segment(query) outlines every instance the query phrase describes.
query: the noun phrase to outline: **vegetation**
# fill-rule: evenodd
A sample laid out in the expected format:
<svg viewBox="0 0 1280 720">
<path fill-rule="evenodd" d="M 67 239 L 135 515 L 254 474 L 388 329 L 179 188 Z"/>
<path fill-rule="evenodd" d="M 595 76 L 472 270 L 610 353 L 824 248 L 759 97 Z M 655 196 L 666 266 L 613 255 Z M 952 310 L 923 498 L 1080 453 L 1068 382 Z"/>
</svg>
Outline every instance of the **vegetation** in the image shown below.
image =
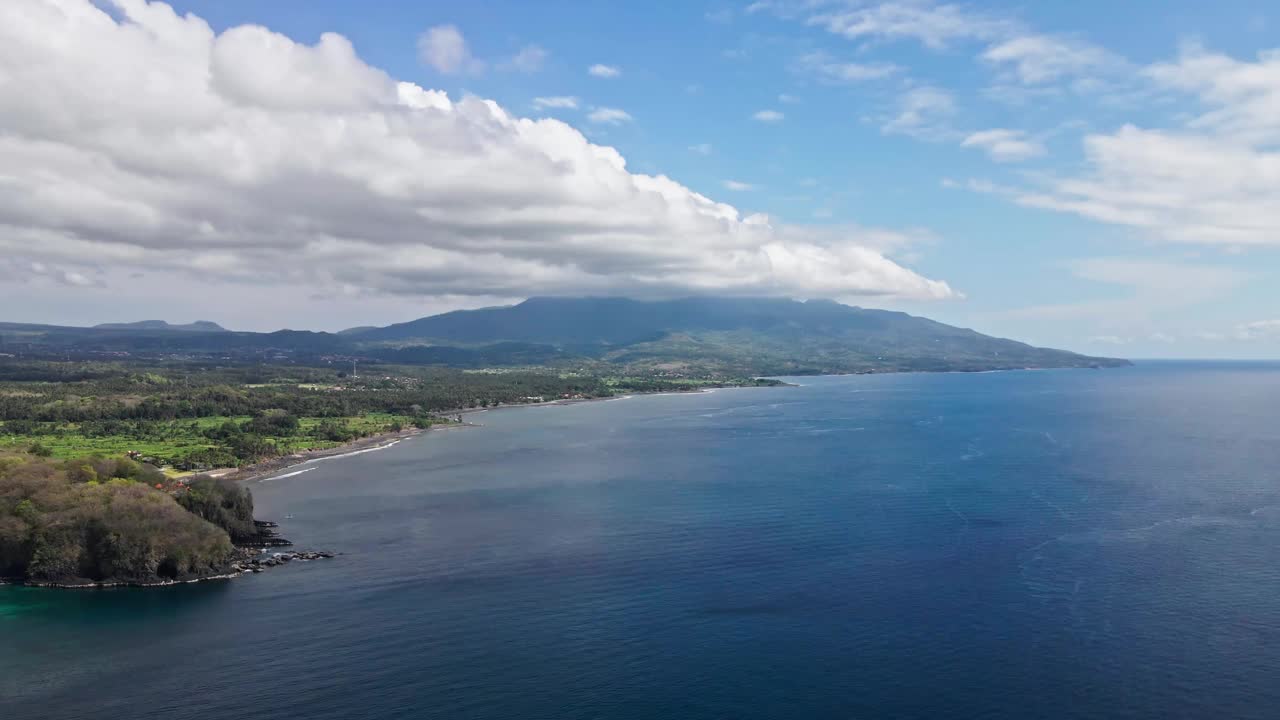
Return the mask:
<svg viewBox="0 0 1280 720">
<path fill-rule="evenodd" d="M 198 477 L 176 484 L 157 468 L 174 472 L 243 465 L 302 450 L 328 448 L 374 434 L 453 421 L 462 409 L 730 385 L 775 383 L 759 375 L 1122 365 L 1121 361 L 1037 348 L 908 315 L 817 301 L 705 298 L 649 303 L 616 298 L 572 299 L 534 298 L 516 306 L 446 314 L 382 328 L 359 328 L 337 334 L 288 331 L 269 333 L 229 332 L 208 322 L 176 327 L 157 321 L 76 328 L 0 323 L 0 574 L 45 583 L 147 582 L 207 576 L 224 570 L 237 543 L 249 543 L 258 535 L 250 493 L 228 480 Z"/>
<path fill-rule="evenodd" d="M 164 476 L 152 468 L 126 459 L 82 458 L 70 461 L 59 461 L 25 455 L 0 454 L 0 575 L 39 583 L 76 585 L 94 582 L 140 584 L 205 577 L 225 572 L 234 549 L 227 532 L 183 508 L 170 494 L 153 486 L 164 484 Z"/>
<path fill-rule="evenodd" d="M 450 413 L 464 409 L 565 399 L 602 397 L 617 393 L 691 389 L 723 381 L 646 376 L 604 377 L 579 372 L 513 369 L 468 370 L 407 366 L 368 366 L 354 376 L 348 366 L 303 367 L 287 364 L 221 367 L 193 361 L 153 363 L 129 359 L 110 362 L 71 362 L 0 358 L 0 447 L 63 459 L 92 454 L 118 457 L 128 455 L 180 472 L 239 466 L 298 451 L 329 448 L 379 433 L 451 422 Z"/>
<path fill-rule="evenodd" d="M 859 308 L 822 300 L 799 302 L 784 299 L 699 297 L 652 302 L 618 298 L 533 298 L 514 306 L 448 313 L 381 328 L 364 328 L 348 331 L 343 337 L 373 353 L 387 348 L 458 346 L 492 354 L 497 347 L 551 348 L 568 356 L 589 358 L 603 367 L 622 368 L 625 374 L 672 374 L 687 377 L 943 370 L 983 370 L 1035 367 L 1082 367 L 1120 365 L 1126 362 L 1031 346 L 899 312 Z"/>
<path fill-rule="evenodd" d="M 536 367 L 601 376 L 652 376 L 727 380 L 733 377 L 787 374 L 1117 366 L 1126 362 L 1036 347 L 902 313 L 852 307 L 828 301 L 797 302 L 785 299 L 700 297 L 654 302 L 615 298 L 532 298 L 515 306 L 453 312 L 389 326 L 354 328 L 337 334 L 290 331 L 267 333 L 200 331 L 145 322 L 94 328 L 74 328 L 0 323 L 0 352 L 27 359 L 99 360 L 117 358 L 148 362 L 197 361 L 242 365 L 287 364 L 315 367 L 344 363 L 427 366 L 471 369 Z"/>
<path fill-rule="evenodd" d="M 227 532 L 233 542 L 238 544 L 251 542 L 257 538 L 259 533 L 254 524 L 252 496 L 247 489 L 228 479 L 199 476 L 191 480 L 177 496 L 178 503 L 189 512 Z"/>
</svg>

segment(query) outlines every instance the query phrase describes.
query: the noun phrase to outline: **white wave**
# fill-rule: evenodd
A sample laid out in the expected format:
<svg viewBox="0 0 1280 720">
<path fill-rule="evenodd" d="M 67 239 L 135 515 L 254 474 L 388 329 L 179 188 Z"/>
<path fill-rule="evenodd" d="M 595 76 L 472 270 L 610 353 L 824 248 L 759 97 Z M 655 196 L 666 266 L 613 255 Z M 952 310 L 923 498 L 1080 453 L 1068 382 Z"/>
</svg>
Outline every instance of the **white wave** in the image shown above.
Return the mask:
<svg viewBox="0 0 1280 720">
<path fill-rule="evenodd" d="M 306 461 L 302 464 L 310 464 L 318 462 L 348 457 L 361 454 L 379 451 L 387 449 L 401 442 L 400 438 L 387 443 L 372 447 L 352 451 L 345 453 L 315 458 Z"/>
<path fill-rule="evenodd" d="M 266 482 L 296 476 L 309 471 L 319 469 L 315 467 L 311 467 L 284 474 L 262 479 L 258 482 Z"/>
</svg>

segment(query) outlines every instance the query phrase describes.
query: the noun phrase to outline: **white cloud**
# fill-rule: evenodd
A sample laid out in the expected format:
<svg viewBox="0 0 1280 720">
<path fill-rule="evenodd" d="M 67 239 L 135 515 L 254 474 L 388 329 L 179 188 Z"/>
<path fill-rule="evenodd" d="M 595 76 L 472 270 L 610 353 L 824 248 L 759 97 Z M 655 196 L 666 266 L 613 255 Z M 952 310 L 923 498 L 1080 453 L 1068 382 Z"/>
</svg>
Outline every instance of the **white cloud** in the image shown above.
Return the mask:
<svg viewBox="0 0 1280 720">
<path fill-rule="evenodd" d="M 181 280 L 188 293 L 245 282 L 245 297 L 268 285 L 278 295 L 457 297 L 519 297 L 542 293 L 655 294 L 702 291 L 848 297 L 862 293 L 935 298 L 954 296 L 947 284 L 919 276 L 869 245 L 892 231 L 843 228 L 834 234 L 814 235 L 709 199 L 666 177 L 632 173 L 616 149 L 592 144 L 563 121 L 515 117 L 493 101 L 423 89 L 363 63 L 345 37 L 327 33 L 310 46 L 258 26 L 239 26 L 216 33 L 202 20 L 157 3 L 117 0 L 109 13 L 85 0 L 34 0 L 0 5 L 0 256 L 11 262 L 36 262 L 66 270 L 65 282 L 124 276 L 137 269 Z M 464 70 L 468 53 L 430 55 L 445 68 Z M 232 305 L 237 293 L 218 293 Z"/>
<path fill-rule="evenodd" d="M 1055 181 L 1047 192 L 1027 191 L 1018 197 L 1020 204 L 1078 214 L 1099 221 L 1139 228 L 1156 240 L 1236 246 L 1280 244 L 1280 154 L 1213 137 L 1160 130 L 1145 130 L 1128 124 L 1115 133 L 1087 135 L 1083 144 L 1091 174 Z"/>
<path fill-rule="evenodd" d="M 1118 346 L 1144 342 L 1164 344 L 1173 344 L 1179 341 L 1178 337 L 1158 330 L 1142 336 L 1098 335 L 1089 337 L 1084 341 L 1089 344 Z"/>
<path fill-rule="evenodd" d="M 464 36 L 455 25 L 440 25 L 428 29 L 419 36 L 417 46 L 420 60 L 425 64 L 443 74 L 472 73 L 483 71 L 483 62 L 472 57 Z"/>
<path fill-rule="evenodd" d="M 736 192 L 743 191 L 749 191 L 757 189 L 754 184 L 733 180 L 725 180 L 723 184 L 725 188 Z"/>
<path fill-rule="evenodd" d="M 957 40 L 989 39 L 1008 33 L 1011 23 L 1003 19 L 968 10 L 957 4 L 941 4 L 926 0 L 890 0 L 881 2 L 859 3 L 842 3 L 839 9 L 821 12 L 809 17 L 808 24 L 821 26 L 832 33 L 856 40 L 875 38 L 891 40 L 914 39 L 933 49 L 940 49 Z"/>
<path fill-rule="evenodd" d="M 451 75 L 464 73 L 477 74 L 485 70 L 487 63 L 473 56 L 466 40 L 460 29 L 453 25 L 438 25 L 430 28 L 418 36 L 417 44 L 418 54 L 421 62 L 442 74 Z M 506 60 L 495 61 L 494 65 L 498 70 L 513 71 L 530 74 L 541 70 L 549 54 L 543 47 L 531 44 L 523 47 L 513 56 Z M 144 1 L 140 0 L 109 0 L 113 2 Z M 49 3 L 55 0 L 40 0 Z"/>
<path fill-rule="evenodd" d="M 588 68 L 588 73 L 594 77 L 603 78 L 615 78 L 621 75 L 621 71 L 618 67 L 601 64 L 594 64 Z"/>
<path fill-rule="evenodd" d="M 693 153 L 706 156 L 711 154 L 713 151 L 713 146 L 708 143 L 698 143 L 700 144 L 691 145 L 688 149 Z"/>
<path fill-rule="evenodd" d="M 1070 76 L 1079 76 L 1094 72 L 1119 70 L 1125 67 L 1125 62 L 1117 56 L 1101 48 L 1072 38 L 1029 33 L 1006 39 L 992 45 L 981 55 L 984 60 L 998 66 L 1011 66 L 1018 80 L 1025 84 L 1036 85 Z"/>
<path fill-rule="evenodd" d="M 14 262 L 0 263 L 0 280 L 13 281 L 29 280 L 37 278 L 47 280 L 60 285 L 72 287 L 100 287 L 102 283 L 85 272 L 68 269 L 64 267 L 55 267 L 43 262 L 15 263 Z"/>
<path fill-rule="evenodd" d="M 1120 96 L 1123 81 L 1132 74 L 1130 65 L 1120 56 L 1076 37 L 1037 33 L 1018 20 L 975 9 L 972 4 L 940 2 L 936 0 L 773 0 L 754 4 L 755 11 L 767 9 L 784 18 L 800 18 L 831 33 L 860 43 L 862 51 L 875 42 L 914 40 L 937 52 L 962 44 L 982 46 L 980 57 L 993 67 L 1009 69 L 988 93 L 1009 101 L 1025 100 L 1030 89 L 1047 90 L 1047 82 L 1070 80 L 1070 88 L 1081 94 Z M 854 82 L 885 77 L 901 71 L 894 65 L 832 62 L 819 52 L 807 64 L 830 81 Z"/>
<path fill-rule="evenodd" d="M 1280 338 L 1280 319 L 1273 319 L 1250 322 L 1237 326 L 1234 335 L 1236 339 L 1248 341 L 1266 339 Z"/>
<path fill-rule="evenodd" d="M 1059 321 L 1088 320 L 1094 329 L 1109 331 L 1105 334 L 1152 337 L 1150 326 L 1157 320 L 1177 320 L 1186 309 L 1227 294 L 1251 279 L 1249 274 L 1227 266 L 1182 261 L 1124 257 L 1097 257 L 1074 260 L 1064 265 L 1077 278 L 1121 289 L 1121 293 L 1104 299 L 1025 307 L 1006 312 L 1005 316 Z"/>
<path fill-rule="evenodd" d="M 573 96 L 548 96 L 534 98 L 533 103 L 534 107 L 541 109 L 576 109 L 580 107 L 580 102 L 578 98 Z"/>
<path fill-rule="evenodd" d="M 760 122 L 769 123 L 776 123 L 782 121 L 785 117 L 783 113 L 770 109 L 759 111 L 753 114 L 752 118 Z"/>
<path fill-rule="evenodd" d="M 816 75 L 819 79 L 831 83 L 854 83 L 885 78 L 900 73 L 902 68 L 889 63 L 869 63 L 841 62 L 822 52 L 813 52 L 801 56 L 795 65 L 798 70 Z"/>
<path fill-rule="evenodd" d="M 1280 245 L 1280 155 L 1275 146 L 1280 140 L 1280 51 L 1260 54 L 1256 62 L 1239 61 L 1194 47 L 1187 48 L 1177 61 L 1150 66 L 1144 74 L 1166 89 L 1192 93 L 1207 110 L 1180 127 L 1151 129 L 1128 124 L 1113 132 L 1088 134 L 1083 142 L 1087 171 L 1077 175 L 1049 180 L 1043 187 L 1019 191 L 1017 201 L 1023 205 L 1071 213 L 1106 223 L 1136 228 L 1153 240 L 1226 246 L 1230 248 Z"/>
<path fill-rule="evenodd" d="M 797 104 L 801 101 L 798 97 L 788 94 L 784 93 L 778 95 L 778 102 L 785 104 Z"/>
<path fill-rule="evenodd" d="M 887 134 L 901 134 L 924 139 L 934 140 L 946 138 L 953 134 L 948 125 L 949 119 L 956 113 L 954 97 L 947 91 L 927 85 L 904 92 L 899 98 L 896 114 L 885 122 L 880 129 Z"/>
<path fill-rule="evenodd" d="M 1125 345 L 1132 342 L 1132 338 L 1113 335 L 1099 335 L 1086 338 L 1086 343 L 1093 344 L 1118 345 Z"/>
<path fill-rule="evenodd" d="M 1209 52 L 1196 45 L 1185 46 L 1177 62 L 1156 64 L 1146 69 L 1145 74 L 1165 87 L 1195 94 L 1210 110 L 1190 123 L 1193 129 L 1250 144 L 1280 143 L 1280 48 L 1260 53 L 1256 62 L 1239 61 L 1225 55 Z"/>
<path fill-rule="evenodd" d="M 1246 279 L 1246 274 L 1232 268 L 1200 263 L 1120 257 L 1100 257 L 1073 261 L 1069 266 L 1077 277 L 1097 282 L 1134 287 L 1144 293 L 1154 295 L 1179 294 L 1179 301 L 1191 296 L 1201 297 L 1218 293 L 1236 287 Z"/>
<path fill-rule="evenodd" d="M 505 65 L 511 69 L 525 73 L 535 73 L 541 70 L 550 52 L 537 45 L 526 45 Z"/>
<path fill-rule="evenodd" d="M 591 122 L 601 124 L 618 125 L 633 121 L 632 115 L 621 109 L 606 107 L 600 107 L 592 110 L 587 117 Z"/>
<path fill-rule="evenodd" d="M 974 147 L 983 149 L 997 162 L 1018 162 L 1043 155 L 1046 150 L 1040 141 L 1028 137 L 1026 131 L 997 128 L 973 133 L 964 139 L 961 144 L 964 147 Z"/>
</svg>

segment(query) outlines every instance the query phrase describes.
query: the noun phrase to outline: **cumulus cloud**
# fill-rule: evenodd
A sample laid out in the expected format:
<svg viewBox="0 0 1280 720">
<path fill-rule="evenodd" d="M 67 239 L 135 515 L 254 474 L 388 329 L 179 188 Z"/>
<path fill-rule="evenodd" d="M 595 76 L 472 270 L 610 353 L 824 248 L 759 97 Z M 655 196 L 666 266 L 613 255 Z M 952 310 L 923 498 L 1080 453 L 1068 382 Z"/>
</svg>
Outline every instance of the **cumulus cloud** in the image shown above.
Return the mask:
<svg viewBox="0 0 1280 720">
<path fill-rule="evenodd" d="M 443 74 L 474 73 L 483 70 L 484 63 L 472 56 L 464 36 L 455 25 L 440 25 L 428 29 L 419 36 L 417 43 L 420 60 L 426 65 Z M 328 37 L 337 37 L 329 33 Z"/>
<path fill-rule="evenodd" d="M 997 128 L 969 134 L 960 144 L 964 147 L 973 147 L 983 149 L 997 162 L 1016 162 L 1040 156 L 1046 152 L 1042 142 L 1029 137 L 1025 131 Z"/>
<path fill-rule="evenodd" d="M 600 78 L 615 78 L 621 75 L 621 71 L 619 67 L 600 64 L 593 64 L 588 69 L 588 74 Z"/>
<path fill-rule="evenodd" d="M 848 297 L 872 293 L 937 299 L 955 294 L 944 282 L 925 278 L 895 262 L 871 244 L 882 231 L 848 227 L 836 234 L 812 235 L 705 197 L 666 177 L 632 173 L 617 150 L 589 143 L 580 132 L 559 120 L 518 118 L 488 99 L 451 96 L 397 80 L 361 60 L 345 37 L 327 33 L 311 46 L 255 25 L 215 32 L 200 18 L 141 0 L 114 0 L 110 13 L 86 0 L 33 0 L 0 7 L 0 258 L 65 269 L 65 282 L 144 270 L 187 278 L 187 286 L 249 282 L 246 288 L 306 288 L 308 293 L 424 297 L 516 297 L 548 293 L 672 294 L 702 291 Z M 443 33 L 427 42 L 438 69 L 461 72 L 471 57 Z"/>
</svg>

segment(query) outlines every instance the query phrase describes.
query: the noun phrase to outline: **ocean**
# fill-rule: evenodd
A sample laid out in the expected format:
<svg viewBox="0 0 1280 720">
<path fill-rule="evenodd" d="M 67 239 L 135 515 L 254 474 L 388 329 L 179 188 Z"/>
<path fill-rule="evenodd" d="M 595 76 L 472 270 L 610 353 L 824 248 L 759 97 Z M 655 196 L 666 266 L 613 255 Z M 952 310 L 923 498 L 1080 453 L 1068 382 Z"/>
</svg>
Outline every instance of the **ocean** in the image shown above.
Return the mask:
<svg viewBox="0 0 1280 720">
<path fill-rule="evenodd" d="M 340 550 L 336 559 L 295 564 L 249 577 L 168 588 L 82 591 L 0 587 L 0 718 L 309 718 L 679 718 L 683 720 L 782 718 L 1276 718 L 1280 697 L 1280 364 L 1164 362 L 1124 369 L 794 378 L 799 387 L 742 389 L 493 411 L 471 416 L 484 427 L 427 433 L 384 450 L 313 463 L 252 486 L 261 518 L 276 519 L 299 548 Z"/>
</svg>

